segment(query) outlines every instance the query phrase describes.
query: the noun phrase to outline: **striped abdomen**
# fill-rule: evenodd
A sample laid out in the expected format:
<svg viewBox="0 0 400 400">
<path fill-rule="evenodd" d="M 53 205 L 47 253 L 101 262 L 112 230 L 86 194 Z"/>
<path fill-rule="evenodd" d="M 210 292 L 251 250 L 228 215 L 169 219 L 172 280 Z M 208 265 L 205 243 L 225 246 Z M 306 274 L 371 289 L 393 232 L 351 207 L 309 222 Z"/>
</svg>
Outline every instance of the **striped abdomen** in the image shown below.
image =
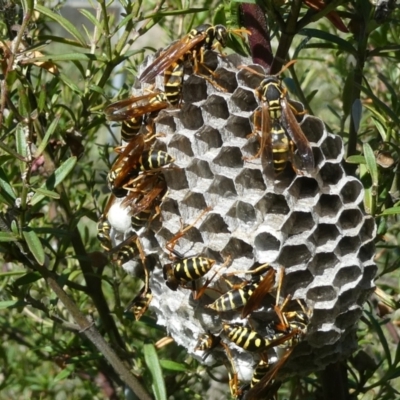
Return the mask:
<svg viewBox="0 0 400 400">
<path fill-rule="evenodd" d="M 258 285 L 258 283 L 253 283 L 239 289 L 233 289 L 227 292 L 223 295 L 218 298 L 215 302 L 206 307 L 213 309 L 218 312 L 224 312 L 238 309 L 244 306 Z"/>
<path fill-rule="evenodd" d="M 184 259 L 172 265 L 173 271 L 174 276 L 178 282 L 184 284 L 195 280 L 200 278 L 206 274 L 212 267 L 216 261 L 203 257 L 192 257 L 190 258 Z"/>
<path fill-rule="evenodd" d="M 139 133 L 141 127 L 143 122 L 143 116 L 139 117 L 135 117 L 128 120 L 122 122 L 121 129 L 121 136 L 123 140 L 127 142 L 129 141 L 135 136 Z"/>
<path fill-rule="evenodd" d="M 182 84 L 183 82 L 184 64 L 183 59 L 180 59 L 175 62 L 169 68 L 164 71 L 164 85 L 165 95 L 169 103 L 174 106 L 178 105 L 181 99 Z"/>
<path fill-rule="evenodd" d="M 277 175 L 283 171 L 286 167 L 287 163 L 289 160 L 290 145 L 290 141 L 282 125 L 278 121 L 274 121 L 270 133 L 271 139 L 273 158 L 273 163 L 275 172 Z"/>
<path fill-rule="evenodd" d="M 263 337 L 257 332 L 245 327 L 235 324 L 223 324 L 223 329 L 227 335 L 230 340 L 238 346 L 248 351 L 253 352 L 259 352 L 264 350 L 270 344 L 269 340 Z"/>
</svg>

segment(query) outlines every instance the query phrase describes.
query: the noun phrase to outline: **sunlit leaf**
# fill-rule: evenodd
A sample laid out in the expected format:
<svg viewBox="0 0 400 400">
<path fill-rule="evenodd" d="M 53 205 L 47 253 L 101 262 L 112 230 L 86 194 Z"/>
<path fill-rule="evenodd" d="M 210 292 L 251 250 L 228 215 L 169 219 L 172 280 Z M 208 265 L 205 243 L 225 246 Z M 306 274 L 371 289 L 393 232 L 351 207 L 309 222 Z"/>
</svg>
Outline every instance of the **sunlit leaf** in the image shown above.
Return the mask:
<svg viewBox="0 0 400 400">
<path fill-rule="evenodd" d="M 51 192 L 53 192 L 56 187 L 65 179 L 75 166 L 77 161 L 77 157 L 71 157 L 65 162 L 47 179 L 45 184 L 41 188 Z M 31 200 L 31 204 L 34 205 L 41 201 L 45 196 L 37 192 L 34 195 Z"/>
<path fill-rule="evenodd" d="M 16 198 L 16 196 L 12 187 L 9 183 L 8 177 L 6 176 L 5 172 L 1 166 L 0 169 L 0 191 L 3 197 L 7 197 L 10 201 L 11 206 L 14 202 Z"/>
<path fill-rule="evenodd" d="M 166 370 L 177 371 L 179 371 L 184 372 L 188 370 L 188 366 L 182 363 L 178 363 L 170 360 L 159 360 L 161 367 Z"/>
<path fill-rule="evenodd" d="M 165 400 L 167 399 L 164 379 L 163 376 L 160 364 L 156 350 L 152 343 L 148 343 L 143 346 L 143 350 L 146 364 L 152 376 L 152 384 L 153 390 L 156 400 Z"/>
<path fill-rule="evenodd" d="M 380 214 L 381 216 L 386 215 L 391 215 L 400 214 L 400 207 L 392 207 L 390 208 L 389 208 L 385 210 Z"/>
<path fill-rule="evenodd" d="M 378 170 L 376 160 L 376 158 L 373 151 L 371 147 L 368 143 L 364 143 L 363 147 L 363 151 L 367 167 L 369 172 L 371 176 L 373 186 L 377 186 L 378 184 Z"/>
<path fill-rule="evenodd" d="M 29 249 L 39 265 L 43 265 L 45 260 L 45 253 L 39 238 L 34 231 L 30 228 L 25 228 L 22 230 L 22 234 L 26 242 Z"/>
<path fill-rule="evenodd" d="M 18 238 L 11 232 L 6 232 L 0 231 L 0 242 L 9 242 L 18 240 Z"/>
<path fill-rule="evenodd" d="M 54 119 L 53 119 L 42 140 L 40 144 L 35 153 L 34 158 L 36 158 L 40 156 L 46 147 L 50 138 L 53 134 L 57 126 L 60 119 L 60 115 L 56 115 Z"/>
<path fill-rule="evenodd" d="M 39 4 L 36 4 L 35 7 L 36 10 L 45 15 L 51 19 L 57 22 L 68 32 L 77 40 L 84 46 L 86 46 L 86 42 L 84 38 L 73 23 L 72 23 L 65 18 L 60 15 L 55 13 L 46 7 L 43 6 Z"/>
</svg>

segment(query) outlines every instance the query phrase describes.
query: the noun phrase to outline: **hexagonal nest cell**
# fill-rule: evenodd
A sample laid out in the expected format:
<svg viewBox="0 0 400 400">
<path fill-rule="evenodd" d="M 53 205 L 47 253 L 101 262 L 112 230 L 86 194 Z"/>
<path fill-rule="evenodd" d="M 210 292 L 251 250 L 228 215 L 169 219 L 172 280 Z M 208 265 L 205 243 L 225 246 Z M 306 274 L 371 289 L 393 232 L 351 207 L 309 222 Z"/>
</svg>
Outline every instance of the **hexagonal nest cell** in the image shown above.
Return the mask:
<svg viewBox="0 0 400 400">
<path fill-rule="evenodd" d="M 265 178 L 261 158 L 247 159 L 242 151 L 252 127 L 251 114 L 262 104 L 254 90 L 263 78 L 257 74 L 266 72 L 261 67 L 236 56 L 217 57 L 216 84 L 213 76 L 186 76 L 183 85 L 183 98 L 180 111 L 172 108 L 161 111 L 163 117 L 155 120 L 155 131 L 163 133 L 156 138 L 156 146 L 162 145 L 176 158 L 174 166 L 163 168 L 168 190 L 160 205 L 161 214 L 157 216 L 163 228 L 153 222 L 137 233 L 142 240 L 145 253 L 159 260 L 151 276 L 150 285 L 153 295 L 150 308 L 175 340 L 201 361 L 203 353 L 195 350 L 198 336 L 210 332 L 219 336 L 230 347 L 242 381 L 249 381 L 259 355 L 242 349 L 232 343 L 222 329 L 224 323 L 240 323 L 267 332 L 271 324 L 271 308 L 261 302 L 260 310 L 241 320 L 241 310 L 220 313 L 206 307 L 222 294 L 220 287 L 228 287 L 221 275 L 232 274 L 224 280 L 234 282 L 252 281 L 254 277 L 243 272 L 267 262 L 276 272 L 275 287 L 270 289 L 274 296 L 279 276 L 284 276 L 279 304 L 289 295 L 300 302 L 309 319 L 302 342 L 295 347 L 284 368 L 292 374 L 305 374 L 324 367 L 327 363 L 347 356 L 357 346 L 354 332 L 360 313 L 359 299 L 365 299 L 374 287 L 373 240 L 376 229 L 374 222 L 362 209 L 363 187 L 357 179 L 346 175 L 342 165 L 344 151 L 341 139 L 327 130 L 320 119 L 305 114 L 298 117 L 300 126 L 318 157 L 313 170 L 294 170 L 288 162 L 289 174 L 276 175 L 272 180 Z M 216 262 L 206 275 L 195 282 L 198 289 L 208 279 L 213 278 L 200 300 L 194 300 L 192 291 L 185 285 L 180 285 L 174 293 L 165 283 L 161 267 L 172 262 L 183 262 L 176 254 L 186 258 L 204 256 L 212 258 Z M 188 228 L 174 243 L 174 254 L 165 248 L 165 243 L 184 228 Z M 147 236 L 154 236 L 160 245 L 149 248 L 145 245 Z M 220 351 L 211 351 L 205 362 L 211 364 Z M 160 90 L 164 89 L 157 78 L 155 85 Z M 237 69 L 240 64 L 249 65 L 248 69 Z M 152 61 L 151 56 L 142 69 Z M 231 80 L 228 88 L 223 85 Z M 194 246 L 187 246 L 191 239 Z"/>
</svg>

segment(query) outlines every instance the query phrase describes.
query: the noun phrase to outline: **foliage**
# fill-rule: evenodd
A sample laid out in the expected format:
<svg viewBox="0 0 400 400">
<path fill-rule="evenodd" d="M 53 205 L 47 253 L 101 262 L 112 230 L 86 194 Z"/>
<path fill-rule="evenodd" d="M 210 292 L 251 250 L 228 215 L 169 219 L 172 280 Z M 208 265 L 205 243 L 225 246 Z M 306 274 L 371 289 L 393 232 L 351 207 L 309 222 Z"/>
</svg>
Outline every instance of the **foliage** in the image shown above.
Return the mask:
<svg viewBox="0 0 400 400">
<path fill-rule="evenodd" d="M 1 376 L 0 389 L 6 398 L 122 398 L 125 385 L 144 399 L 151 397 L 139 393 L 142 385 L 158 399 L 166 399 L 165 387 L 173 399 L 203 398 L 210 381 L 203 369 L 174 343 L 160 348 L 156 342 L 166 335 L 150 316 L 134 323 L 132 314 L 123 310 L 139 288 L 140 282 L 113 265 L 101 251 L 96 236 L 96 224 L 105 200 L 105 177 L 110 165 L 110 147 L 116 145 L 113 128 L 105 123 L 103 108 L 110 102 L 127 96 L 145 51 L 158 48 L 205 21 L 221 21 L 234 26 L 249 5 L 227 0 L 217 9 L 218 1 L 209 0 L 180 2 L 175 0 L 107 2 L 100 0 L 90 9 L 78 10 L 85 21 L 82 27 L 64 17 L 64 4 L 53 7 L 42 1 L 25 0 L 21 2 L 0 0 L 1 21 L 0 158 L 0 248 L 4 261 L 0 277 Z M 298 61 L 290 70 L 288 85 L 310 112 L 322 118 L 333 131 L 341 135 L 347 146 L 348 170 L 359 175 L 365 187 L 365 208 L 375 216 L 378 227 L 376 259 L 379 267 L 378 293 L 368 305 L 359 332 L 360 351 L 347 361 L 348 383 L 353 399 L 391 399 L 399 397 L 400 386 L 391 383 L 400 373 L 399 319 L 386 314 L 399 308 L 399 225 L 397 218 L 400 208 L 399 181 L 399 99 L 400 9 L 386 11 L 383 7 L 392 1 L 377 1 L 377 8 L 367 0 L 331 1 L 325 9 L 318 0 L 266 1 L 253 2 L 265 7 L 277 73 L 289 54 Z M 320 376 L 304 379 L 295 379 L 282 388 L 282 395 L 294 399 L 323 398 Z M 157 25 L 165 43 L 150 39 Z M 142 36 L 150 44 L 146 47 L 138 43 Z"/>
</svg>

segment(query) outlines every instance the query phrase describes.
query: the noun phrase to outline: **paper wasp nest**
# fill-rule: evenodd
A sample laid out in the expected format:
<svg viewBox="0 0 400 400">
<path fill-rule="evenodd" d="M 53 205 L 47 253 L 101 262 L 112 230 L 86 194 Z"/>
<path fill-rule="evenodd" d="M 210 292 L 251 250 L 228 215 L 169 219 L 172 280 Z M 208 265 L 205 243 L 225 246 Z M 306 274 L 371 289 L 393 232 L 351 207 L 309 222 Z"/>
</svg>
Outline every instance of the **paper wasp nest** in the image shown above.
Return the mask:
<svg viewBox="0 0 400 400">
<path fill-rule="evenodd" d="M 375 229 L 374 220 L 362 211 L 363 186 L 356 178 L 346 175 L 342 165 L 344 150 L 341 138 L 328 132 L 320 119 L 306 114 L 302 118 L 301 127 L 312 146 L 316 168 L 313 174 L 296 175 L 290 168 L 272 184 L 263 177 L 260 159 L 249 159 L 258 149 L 257 139 L 248 137 L 252 132 L 252 116 L 259 103 L 253 91 L 263 78 L 237 66 L 251 63 L 237 56 L 219 57 L 211 53 L 212 62 L 218 63 L 216 83 L 227 90 L 223 92 L 201 76 L 185 74 L 181 109 L 163 109 L 156 119 L 157 149 L 166 151 L 176 159 L 173 168 L 166 168 L 164 174 L 169 190 L 161 205 L 161 218 L 155 220 L 143 237 L 146 254 L 153 255 L 156 261 L 151 276 L 151 286 L 154 297 L 149 308 L 156 314 L 159 325 L 164 325 L 171 336 L 199 359 L 203 353 L 194 351 L 199 335 L 209 331 L 215 334 L 221 333 L 222 317 L 216 312 L 204 307 L 220 295 L 211 289 L 225 284 L 218 275 L 204 296 L 198 301 L 193 300 L 191 290 L 180 288 L 175 292 L 166 287 L 161 266 L 172 261 L 164 246 L 181 228 L 193 222 L 207 207 L 211 208 L 192 229 L 176 242 L 175 250 L 187 257 L 201 254 L 217 261 L 206 277 L 210 277 L 231 256 L 229 267 L 221 269 L 219 274 L 237 270 L 247 270 L 255 263 L 269 263 L 277 271 L 284 266 L 283 296 L 291 294 L 293 299 L 302 299 L 311 316 L 305 339 L 297 345 L 285 366 L 287 373 L 308 374 L 349 355 L 357 347 L 356 328 L 364 302 L 373 289 L 376 267 L 373 261 Z M 241 379 L 249 380 L 259 357 L 231 345 Z M 231 312 L 222 316 L 232 315 L 232 320 L 237 321 L 240 313 Z M 265 73 L 260 66 L 248 65 L 254 70 Z M 158 87 L 162 90 L 162 75 L 156 79 Z"/>
</svg>

